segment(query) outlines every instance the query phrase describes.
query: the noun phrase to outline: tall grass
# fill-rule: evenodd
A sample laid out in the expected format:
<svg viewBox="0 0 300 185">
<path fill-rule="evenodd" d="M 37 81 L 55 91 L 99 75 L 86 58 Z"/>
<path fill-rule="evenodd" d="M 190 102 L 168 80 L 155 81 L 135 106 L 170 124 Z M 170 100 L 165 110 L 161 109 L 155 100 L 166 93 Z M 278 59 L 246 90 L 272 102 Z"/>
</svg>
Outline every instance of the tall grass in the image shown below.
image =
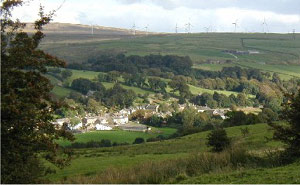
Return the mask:
<svg viewBox="0 0 300 185">
<path fill-rule="evenodd" d="M 241 168 L 248 168 L 255 167 L 258 162 L 258 158 L 254 157 L 246 152 L 247 151 L 239 147 L 235 147 L 220 153 L 209 153 L 207 152 L 194 154 L 185 158 L 155 162 L 152 161 L 143 163 L 129 168 L 110 168 L 100 174 L 93 176 L 81 176 L 75 177 L 61 181 L 60 183 L 78 183 L 87 184 L 91 183 L 95 184 L 104 183 L 120 184 L 127 183 L 150 184 L 175 182 L 188 176 L 192 176 L 210 173 L 232 171 Z"/>
</svg>

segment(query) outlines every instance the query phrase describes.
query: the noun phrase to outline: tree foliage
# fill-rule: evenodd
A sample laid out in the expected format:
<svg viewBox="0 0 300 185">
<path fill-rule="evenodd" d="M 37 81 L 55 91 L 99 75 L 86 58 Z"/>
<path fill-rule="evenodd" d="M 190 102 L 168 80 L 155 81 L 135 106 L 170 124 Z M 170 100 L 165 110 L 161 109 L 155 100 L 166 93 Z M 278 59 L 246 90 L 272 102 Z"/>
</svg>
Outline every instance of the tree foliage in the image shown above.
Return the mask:
<svg viewBox="0 0 300 185">
<path fill-rule="evenodd" d="M 220 152 L 222 151 L 229 146 L 231 142 L 230 138 L 228 138 L 227 134 L 225 130 L 226 129 L 221 128 L 217 128 L 209 133 L 207 137 L 208 143 L 207 141 L 207 146 L 212 147 L 212 151 L 216 152 Z"/>
<path fill-rule="evenodd" d="M 59 147 L 54 141 L 60 137 L 72 139 L 72 135 L 64 130 L 56 130 L 51 122 L 53 113 L 60 105 L 51 98 L 50 93 L 52 86 L 49 80 L 42 75 L 47 71 L 47 66 L 56 66 L 60 67 L 64 66 L 64 62 L 50 55 L 42 50 L 38 47 L 44 35 L 42 31 L 43 26 L 49 23 L 54 12 L 51 12 L 46 15 L 41 6 L 39 14 L 39 19 L 34 23 L 35 32 L 30 35 L 21 30 L 26 25 L 11 19 L 11 11 L 15 7 L 24 5 L 22 0 L 17 1 L 7 0 L 2 2 L 1 11 L 1 95 L 1 179 L 2 183 L 34 183 L 38 182 L 39 177 L 45 174 L 45 169 L 39 159 L 42 157 L 61 168 L 68 163 L 70 159 L 70 153 L 66 150 L 64 155 L 57 155 L 60 151 Z"/>
<path fill-rule="evenodd" d="M 300 155 L 300 91 L 299 89 L 297 94 L 286 94 L 286 98 L 289 100 L 284 104 L 284 108 L 281 114 L 281 118 L 288 122 L 284 125 L 280 124 L 272 123 L 268 124 L 274 129 L 274 136 L 273 134 L 274 139 L 279 140 L 287 144 L 287 153 L 292 156 L 295 157 L 299 157 Z"/>
</svg>

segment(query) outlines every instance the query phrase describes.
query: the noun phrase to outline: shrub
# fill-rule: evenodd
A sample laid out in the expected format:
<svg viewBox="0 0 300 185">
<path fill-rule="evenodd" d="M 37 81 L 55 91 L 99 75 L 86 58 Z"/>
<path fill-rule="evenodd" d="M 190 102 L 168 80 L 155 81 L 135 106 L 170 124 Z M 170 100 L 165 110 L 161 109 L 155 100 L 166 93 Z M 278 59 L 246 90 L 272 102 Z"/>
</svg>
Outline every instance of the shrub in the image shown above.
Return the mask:
<svg viewBox="0 0 300 185">
<path fill-rule="evenodd" d="M 66 147 L 69 148 L 92 148 L 109 147 L 114 146 L 115 144 L 119 145 L 117 143 L 111 144 L 111 141 L 107 139 L 103 139 L 100 141 L 91 141 L 84 143 L 77 142 L 73 143 L 69 146 Z"/>
<path fill-rule="evenodd" d="M 240 128 L 241 132 L 244 138 L 245 137 L 248 135 L 249 135 L 250 131 L 249 133 L 249 128 L 247 127 L 243 128 Z"/>
<path fill-rule="evenodd" d="M 229 146 L 231 142 L 230 138 L 227 137 L 227 135 L 226 131 L 222 128 L 218 128 L 210 132 L 207 137 L 208 143 L 207 141 L 207 146 L 212 147 L 213 147 L 212 150 L 214 152 L 220 152 L 222 151 Z"/>
<path fill-rule="evenodd" d="M 133 143 L 134 144 L 140 144 L 145 142 L 144 138 L 142 138 L 138 137 L 138 139 L 137 137 Z"/>
</svg>

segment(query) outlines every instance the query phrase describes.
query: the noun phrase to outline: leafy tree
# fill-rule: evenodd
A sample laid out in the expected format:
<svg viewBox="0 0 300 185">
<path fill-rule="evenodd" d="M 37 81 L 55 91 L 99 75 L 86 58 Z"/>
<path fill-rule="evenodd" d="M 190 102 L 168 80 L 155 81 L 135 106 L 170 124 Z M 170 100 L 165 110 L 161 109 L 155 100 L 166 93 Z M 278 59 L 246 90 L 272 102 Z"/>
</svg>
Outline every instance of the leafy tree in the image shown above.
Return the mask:
<svg viewBox="0 0 300 185">
<path fill-rule="evenodd" d="M 114 83 L 118 82 L 118 77 L 120 77 L 120 73 L 117 71 L 110 71 L 109 73 L 108 71 L 107 78 L 107 82 L 114 82 Z"/>
<path fill-rule="evenodd" d="M 104 103 L 108 106 L 112 107 L 117 106 L 120 108 L 128 107 L 132 106 L 133 103 L 136 97 L 137 97 L 134 91 L 130 90 L 127 90 L 121 87 L 122 86 L 118 83 L 116 83 L 113 88 L 107 90 L 103 99 Z"/>
<path fill-rule="evenodd" d="M 73 81 L 71 85 L 71 88 L 80 92 L 84 94 L 87 94 L 90 89 L 91 91 L 92 87 L 92 82 L 88 79 L 83 78 L 79 78 L 74 80 Z"/>
<path fill-rule="evenodd" d="M 212 151 L 215 152 L 220 152 L 222 151 L 230 145 L 231 141 L 229 137 L 228 137 L 226 132 L 225 129 L 221 128 L 217 128 L 209 133 L 207 137 L 207 145 L 208 147 L 212 147 Z"/>
<path fill-rule="evenodd" d="M 279 74 L 277 73 L 273 73 L 272 78 L 272 82 L 276 83 L 277 84 L 281 84 L 281 80 Z"/>
<path fill-rule="evenodd" d="M 61 72 L 61 75 L 63 79 L 66 79 L 72 76 L 73 74 L 71 70 L 65 70 Z"/>
<path fill-rule="evenodd" d="M 183 129 L 190 129 L 194 126 L 195 118 L 196 120 L 197 110 L 191 107 L 188 107 L 187 109 L 186 107 L 182 113 L 182 119 L 183 125 Z"/>
<path fill-rule="evenodd" d="M 138 139 L 137 137 L 133 143 L 134 144 L 141 144 L 145 142 L 144 138 L 138 137 Z"/>
<path fill-rule="evenodd" d="M 103 73 L 99 73 L 97 77 L 99 82 L 107 82 L 107 75 Z"/>
<path fill-rule="evenodd" d="M 51 122 L 53 118 L 53 114 L 60 105 L 51 98 L 50 93 L 53 87 L 50 82 L 43 74 L 47 72 L 47 66 L 64 67 L 64 62 L 55 57 L 48 54 L 38 47 L 44 35 L 42 31 L 43 26 L 49 23 L 54 12 L 51 12 L 46 15 L 41 6 L 39 14 L 39 19 L 34 23 L 35 32 L 30 35 L 20 30 L 26 25 L 11 19 L 11 12 L 14 7 L 23 5 L 23 0 L 14 1 L 4 0 L 1 6 L 1 179 L 2 183 L 38 183 L 40 179 L 47 171 L 40 159 L 45 159 L 59 167 L 63 167 L 69 163 L 71 153 L 67 150 L 62 151 L 54 141 L 60 138 L 73 139 L 72 134 L 63 129 L 57 130 Z M 60 151 L 66 155 L 59 155 Z"/>
<path fill-rule="evenodd" d="M 263 112 L 260 112 L 258 116 L 261 122 L 268 123 L 270 123 L 274 121 L 278 120 L 278 114 L 276 112 L 272 111 L 273 110 L 269 108 L 265 108 L 261 111 Z"/>
<path fill-rule="evenodd" d="M 273 128 L 275 132 L 274 133 L 273 138 L 280 141 L 284 142 L 287 146 L 286 154 L 293 157 L 299 157 L 300 155 L 300 102 L 300 91 L 299 89 L 297 94 L 286 94 L 286 98 L 289 100 L 284 104 L 284 108 L 281 114 L 281 118 L 288 122 L 286 124 L 270 123 L 269 125 Z"/>
<path fill-rule="evenodd" d="M 157 77 L 153 77 L 148 79 L 149 86 L 153 91 L 166 92 L 165 88 L 167 87 L 167 84 L 159 78 Z"/>
<path fill-rule="evenodd" d="M 246 94 L 240 93 L 237 95 L 236 101 L 237 105 L 242 106 L 246 106 L 247 104 L 247 99 L 245 95 Z"/>
<path fill-rule="evenodd" d="M 102 113 L 101 108 L 101 104 L 95 100 L 91 98 L 90 97 L 87 103 L 87 107 L 86 105 L 88 112 L 92 113 L 97 114 L 99 114 L 101 111 Z"/>
<path fill-rule="evenodd" d="M 169 108 L 168 104 L 167 104 L 163 102 L 163 104 L 162 102 L 159 106 L 159 111 L 165 113 L 169 110 Z"/>
<path fill-rule="evenodd" d="M 156 115 L 152 115 L 152 116 L 145 120 L 144 119 L 144 124 L 156 127 L 161 127 L 164 120 L 163 119 L 163 118 Z"/>
</svg>

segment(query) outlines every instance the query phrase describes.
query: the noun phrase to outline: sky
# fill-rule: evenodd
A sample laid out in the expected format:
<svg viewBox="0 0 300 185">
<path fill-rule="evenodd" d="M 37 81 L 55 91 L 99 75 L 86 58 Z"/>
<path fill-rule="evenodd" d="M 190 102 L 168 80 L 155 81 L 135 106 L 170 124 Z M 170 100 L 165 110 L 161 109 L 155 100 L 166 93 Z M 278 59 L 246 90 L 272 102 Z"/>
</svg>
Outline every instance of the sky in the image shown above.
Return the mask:
<svg viewBox="0 0 300 185">
<path fill-rule="evenodd" d="M 26 4 L 22 7 L 16 8 L 13 13 L 14 17 L 26 22 L 33 22 L 37 17 L 37 13 L 39 8 L 39 4 L 45 5 L 45 10 L 48 11 L 61 7 L 57 12 L 54 18 L 54 22 L 70 23 L 114 27 L 132 29 L 134 25 L 136 29 L 145 31 L 158 32 L 176 32 L 176 24 L 177 26 L 177 32 L 223 32 L 264 32 L 289 33 L 295 31 L 300 33 L 300 0 L 35 0 Z"/>
</svg>

